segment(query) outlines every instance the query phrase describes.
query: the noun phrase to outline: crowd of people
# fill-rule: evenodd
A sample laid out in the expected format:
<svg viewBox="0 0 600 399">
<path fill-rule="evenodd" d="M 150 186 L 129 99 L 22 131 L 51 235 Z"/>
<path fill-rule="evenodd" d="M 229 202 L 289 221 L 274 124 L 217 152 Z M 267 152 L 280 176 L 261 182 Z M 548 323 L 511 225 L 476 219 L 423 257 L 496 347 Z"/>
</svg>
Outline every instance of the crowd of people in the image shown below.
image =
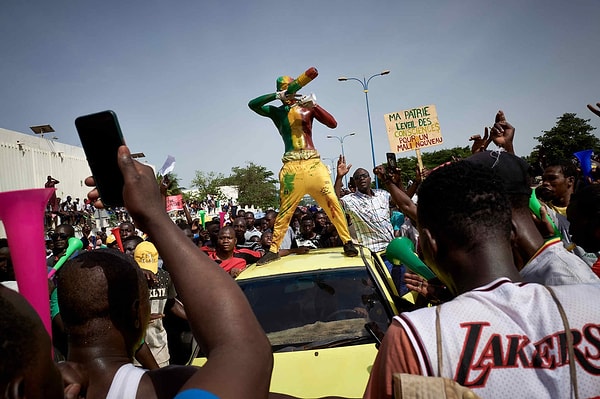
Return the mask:
<svg viewBox="0 0 600 399">
<path fill-rule="evenodd" d="M 528 163 L 514 153 L 515 129 L 500 110 L 488 135 L 471 137 L 473 155 L 421 173 L 409 188 L 402 184 L 401 171 L 388 165 L 354 169 L 348 189 L 341 185 L 353 167 L 340 155 L 335 182 L 297 182 L 295 188 L 283 177 L 280 212 L 268 210 L 262 219 L 241 209 L 227 223 L 217 217 L 204 223 L 189 216 L 174 223 L 165 211 L 164 197 L 151 169 L 134 160 L 125 145 L 119 149 L 119 164 L 125 181 L 124 196 L 127 213 L 133 218 L 106 232 L 82 231 L 80 250 L 69 251 L 85 208 L 67 197 L 65 208 L 56 197 L 50 200 L 48 212 L 58 212 L 57 204 L 71 212 L 48 232 L 48 271 L 65 257 L 70 258 L 49 281 L 54 357 L 62 363 L 51 362 L 51 344 L 38 316 L 20 296 L 8 288 L 17 289 L 7 241 L 0 239 L 0 390 L 15 393 L 8 397 L 164 398 L 259 398 L 288 396 L 268 393 L 273 360 L 270 345 L 234 278 L 255 262 L 258 267 L 292 254 L 299 256 L 317 248 L 337 247 L 347 256 L 357 256 L 356 246 L 380 254 L 395 237 L 408 237 L 437 278 L 430 281 L 383 257 L 400 296 L 412 290 L 422 298 L 412 309 L 395 316 L 380 346 L 364 398 L 391 398 L 407 384 L 406 374 L 430 377 L 412 381 L 424 389 L 437 378 L 452 380 L 481 397 L 600 397 L 599 333 L 600 309 L 586 304 L 600 293 L 600 187 L 597 170 L 583 176 L 581 166 L 570 160 L 553 160 L 545 166 L 540 185 L 534 186 Z M 288 114 L 298 98 L 282 93 L 292 80 L 278 80 L 278 93 L 255 98 L 250 104 L 255 111 L 276 121 Z M 310 142 L 302 157 L 284 159 L 283 173 L 320 171 L 318 154 Z M 186 366 L 188 354 L 175 339 L 187 329 L 208 361 L 202 368 Z M 322 192 L 323 208 L 297 207 L 298 197 L 313 190 Z M 298 118 L 315 118 L 331 127 L 336 125 L 328 113 L 314 104 L 300 103 L 313 111 Z M 96 189 L 91 191 L 85 206 L 103 208 Z M 278 97 L 284 102 L 284 110 L 264 105 Z M 293 134 L 294 128 L 281 125 L 281 136 Z M 383 188 L 373 188 L 371 174 L 376 175 Z M 49 175 L 47 187 L 60 183 Z M 600 117 L 600 110 L 590 105 L 589 109 Z"/>
</svg>

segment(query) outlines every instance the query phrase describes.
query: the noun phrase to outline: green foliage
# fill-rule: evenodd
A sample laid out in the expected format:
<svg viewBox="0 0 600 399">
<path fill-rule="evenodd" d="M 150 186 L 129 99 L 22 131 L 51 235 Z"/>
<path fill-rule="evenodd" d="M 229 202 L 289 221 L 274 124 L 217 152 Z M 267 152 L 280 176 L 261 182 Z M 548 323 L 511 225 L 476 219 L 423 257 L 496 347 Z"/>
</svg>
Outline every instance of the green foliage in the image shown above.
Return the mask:
<svg viewBox="0 0 600 399">
<path fill-rule="evenodd" d="M 224 185 L 223 181 L 224 179 L 224 175 L 219 173 L 196 171 L 194 179 L 191 182 L 192 187 L 197 190 L 196 199 L 203 202 L 210 194 L 215 200 L 223 200 L 225 199 L 220 190 L 220 186 Z"/>
<path fill-rule="evenodd" d="M 276 187 L 277 180 L 274 177 L 274 173 L 261 166 L 251 162 L 245 167 L 232 167 L 232 174 L 228 177 L 223 179 L 222 184 L 236 186 L 238 187 L 238 203 L 242 206 L 253 206 L 263 209 L 273 208 L 278 206 L 278 197 Z"/>
<path fill-rule="evenodd" d="M 203 198 L 199 195 L 197 191 L 189 191 L 187 192 L 183 192 L 183 199 L 188 203 L 195 202 L 193 201 L 200 202 L 201 202 L 205 200 L 205 198 Z"/>
<path fill-rule="evenodd" d="M 528 161 L 532 164 L 541 164 L 544 166 L 550 163 L 571 159 L 574 152 L 589 149 L 593 149 L 595 153 L 600 152 L 600 140 L 591 132 L 596 129 L 589 124 L 589 118 L 587 120 L 577 117 L 575 113 L 566 113 L 557 119 L 556 125 L 549 130 L 543 131 L 542 135 L 534 138 L 541 144 L 536 146 L 528 158 Z"/>
<path fill-rule="evenodd" d="M 470 147 L 466 146 L 467 147 L 456 147 L 449 149 L 444 149 L 431 152 L 422 152 L 421 156 L 424 168 L 428 169 L 432 169 L 440 165 L 453 160 L 465 158 L 471 155 Z M 417 160 L 416 156 L 413 156 L 405 158 L 398 158 L 397 163 L 402 171 L 402 179 L 405 187 L 411 179 L 414 181 L 416 176 Z"/>
<path fill-rule="evenodd" d="M 169 183 L 166 194 L 167 194 L 167 196 L 177 195 L 182 193 L 182 189 L 179 184 L 180 180 L 175 173 L 168 173 L 164 177 Z M 158 184 L 160 185 L 163 178 L 161 175 L 156 175 L 156 179 Z"/>
</svg>

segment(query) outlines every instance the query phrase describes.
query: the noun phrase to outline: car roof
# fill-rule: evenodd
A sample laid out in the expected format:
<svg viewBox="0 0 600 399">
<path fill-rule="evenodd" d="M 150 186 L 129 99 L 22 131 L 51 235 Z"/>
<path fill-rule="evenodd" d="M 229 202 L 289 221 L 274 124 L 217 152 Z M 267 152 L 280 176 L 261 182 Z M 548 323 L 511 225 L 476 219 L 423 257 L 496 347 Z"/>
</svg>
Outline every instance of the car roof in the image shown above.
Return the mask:
<svg viewBox="0 0 600 399">
<path fill-rule="evenodd" d="M 240 281 L 262 277 L 310 271 L 325 270 L 353 267 L 364 267 L 364 261 L 360 256 L 356 257 L 347 257 L 343 255 L 343 248 L 334 248 L 312 249 L 307 253 L 298 255 L 296 254 L 285 256 L 278 260 L 261 266 L 252 265 L 245 269 L 236 279 Z"/>
</svg>

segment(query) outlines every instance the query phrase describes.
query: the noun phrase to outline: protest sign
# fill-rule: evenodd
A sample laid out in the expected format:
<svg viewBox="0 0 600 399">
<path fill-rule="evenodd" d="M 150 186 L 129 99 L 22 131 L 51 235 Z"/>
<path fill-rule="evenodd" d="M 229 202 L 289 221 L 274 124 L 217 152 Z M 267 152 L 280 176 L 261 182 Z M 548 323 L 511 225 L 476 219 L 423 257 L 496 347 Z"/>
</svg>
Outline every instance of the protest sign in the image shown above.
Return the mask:
<svg viewBox="0 0 600 399">
<path fill-rule="evenodd" d="M 391 152 L 396 153 L 438 145 L 443 143 L 440 126 L 435 105 L 427 105 L 419 107 L 392 113 L 386 114 L 384 116 Z"/>
<path fill-rule="evenodd" d="M 166 198 L 166 211 L 169 212 L 183 210 L 183 198 L 182 194 L 178 194 L 180 195 L 168 196 Z"/>
</svg>

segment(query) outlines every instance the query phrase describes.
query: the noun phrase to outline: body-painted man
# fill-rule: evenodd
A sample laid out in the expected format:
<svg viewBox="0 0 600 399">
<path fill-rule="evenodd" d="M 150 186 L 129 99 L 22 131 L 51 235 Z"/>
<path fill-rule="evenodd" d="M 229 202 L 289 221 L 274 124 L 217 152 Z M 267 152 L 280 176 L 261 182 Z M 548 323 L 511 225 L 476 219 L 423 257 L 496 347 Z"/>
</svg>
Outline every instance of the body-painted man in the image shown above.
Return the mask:
<svg viewBox="0 0 600 399">
<path fill-rule="evenodd" d="M 301 98 L 293 92 L 289 93 L 289 86 L 296 83 L 292 77 L 282 76 L 277 79 L 277 92 L 263 95 L 250 101 L 248 106 L 261 116 L 269 117 L 277 128 L 284 142 L 285 152 L 282 158 L 283 166 L 279 173 L 280 187 L 280 210 L 274 226 L 272 245 L 269 250 L 257 264 L 264 264 L 279 259 L 279 248 L 294 211 L 305 193 L 311 195 L 324 210 L 338 231 L 340 237 L 344 243 L 344 252 L 346 256 L 356 256 L 358 252 L 352 243 L 345 217 L 335 193 L 327 168 L 322 162 L 312 140 L 312 124 L 314 119 L 330 128 L 335 128 L 337 123 L 333 116 L 314 102 L 314 98 Z M 278 107 L 266 104 L 278 99 L 284 103 Z M 316 76 L 317 70 L 313 68 L 304 74 L 313 74 L 308 81 Z"/>
</svg>

